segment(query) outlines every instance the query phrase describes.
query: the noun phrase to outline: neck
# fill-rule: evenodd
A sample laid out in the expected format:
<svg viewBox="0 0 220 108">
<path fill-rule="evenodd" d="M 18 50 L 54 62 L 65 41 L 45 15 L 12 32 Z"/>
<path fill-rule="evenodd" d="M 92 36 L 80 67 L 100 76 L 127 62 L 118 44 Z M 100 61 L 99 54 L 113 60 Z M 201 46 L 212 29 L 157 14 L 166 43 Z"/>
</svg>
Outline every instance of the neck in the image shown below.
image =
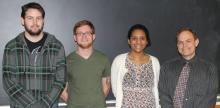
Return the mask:
<svg viewBox="0 0 220 108">
<path fill-rule="evenodd" d="M 25 36 L 28 40 L 32 42 L 36 42 L 40 41 L 43 37 L 43 32 L 42 32 L 38 35 L 34 35 L 34 36 L 29 34 L 28 32 L 25 32 Z"/>
<path fill-rule="evenodd" d="M 190 60 L 196 55 L 194 54 L 190 56 L 184 56 L 182 57 L 186 60 Z"/>
<path fill-rule="evenodd" d="M 138 64 L 138 65 L 147 63 L 149 60 L 149 56 L 143 52 L 138 53 L 134 52 L 131 51 L 129 54 L 129 58 L 134 64 Z"/>
<path fill-rule="evenodd" d="M 134 52 L 133 53 L 132 51 L 128 54 L 135 59 L 142 59 L 143 57 L 144 55 L 145 57 L 145 53 L 143 52 L 138 53 Z"/>
<path fill-rule="evenodd" d="M 82 57 L 86 59 L 88 59 L 91 55 L 93 51 L 93 47 L 87 48 L 85 49 L 78 47 L 76 51 L 76 53 L 80 55 Z"/>
</svg>

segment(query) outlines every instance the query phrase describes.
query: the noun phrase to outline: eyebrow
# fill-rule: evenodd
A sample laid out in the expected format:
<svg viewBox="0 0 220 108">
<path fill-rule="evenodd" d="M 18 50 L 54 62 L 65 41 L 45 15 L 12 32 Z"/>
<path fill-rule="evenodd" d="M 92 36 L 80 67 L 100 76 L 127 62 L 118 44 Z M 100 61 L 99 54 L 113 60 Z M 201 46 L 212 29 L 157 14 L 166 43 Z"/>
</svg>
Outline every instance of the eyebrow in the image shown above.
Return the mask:
<svg viewBox="0 0 220 108">
<path fill-rule="evenodd" d="M 176 40 L 179 41 L 190 41 L 194 39 L 187 39 L 185 40 Z"/>
</svg>

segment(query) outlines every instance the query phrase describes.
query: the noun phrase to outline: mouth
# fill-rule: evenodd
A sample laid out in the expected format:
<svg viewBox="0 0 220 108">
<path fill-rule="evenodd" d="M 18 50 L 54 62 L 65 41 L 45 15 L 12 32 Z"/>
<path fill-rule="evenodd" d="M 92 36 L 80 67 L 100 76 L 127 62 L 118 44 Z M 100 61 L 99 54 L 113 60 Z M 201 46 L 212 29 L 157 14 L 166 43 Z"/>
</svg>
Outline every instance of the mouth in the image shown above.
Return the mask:
<svg viewBox="0 0 220 108">
<path fill-rule="evenodd" d="M 143 47 L 144 46 L 138 45 L 134 45 L 134 49 L 135 48 L 139 49 Z"/>
<path fill-rule="evenodd" d="M 39 29 L 39 27 L 32 27 L 32 31 L 38 31 Z"/>
</svg>

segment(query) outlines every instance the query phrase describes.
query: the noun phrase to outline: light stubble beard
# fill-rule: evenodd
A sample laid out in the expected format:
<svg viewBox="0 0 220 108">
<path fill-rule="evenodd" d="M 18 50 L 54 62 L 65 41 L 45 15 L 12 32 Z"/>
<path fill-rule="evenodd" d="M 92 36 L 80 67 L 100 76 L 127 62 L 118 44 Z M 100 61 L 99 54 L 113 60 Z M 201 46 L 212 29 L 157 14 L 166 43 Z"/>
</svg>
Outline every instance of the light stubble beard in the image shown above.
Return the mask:
<svg viewBox="0 0 220 108">
<path fill-rule="evenodd" d="M 93 46 L 93 42 L 92 42 L 87 45 L 85 45 L 77 43 L 78 47 L 82 48 L 83 49 L 87 49 L 92 47 Z"/>
</svg>

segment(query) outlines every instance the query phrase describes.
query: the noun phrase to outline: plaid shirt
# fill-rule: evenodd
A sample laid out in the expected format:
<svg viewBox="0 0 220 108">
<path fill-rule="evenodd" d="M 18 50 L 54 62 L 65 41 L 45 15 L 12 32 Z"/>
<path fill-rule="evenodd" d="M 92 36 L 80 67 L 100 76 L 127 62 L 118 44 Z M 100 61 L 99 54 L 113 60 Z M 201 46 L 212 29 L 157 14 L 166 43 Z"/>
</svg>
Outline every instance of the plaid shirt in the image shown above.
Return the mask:
<svg viewBox="0 0 220 108">
<path fill-rule="evenodd" d="M 10 104 L 12 108 L 29 108 L 27 107 L 36 108 L 34 107 L 41 108 L 53 108 L 58 106 L 58 102 L 60 94 L 64 88 L 65 84 L 65 78 L 66 66 L 65 53 L 64 48 L 60 41 L 59 41 L 53 36 L 45 32 L 48 36 L 39 54 L 37 59 L 32 64 L 30 59 L 31 55 L 24 38 L 24 32 L 19 34 L 16 38 L 10 41 L 5 47 L 3 59 L 3 86 L 10 99 Z"/>
</svg>

